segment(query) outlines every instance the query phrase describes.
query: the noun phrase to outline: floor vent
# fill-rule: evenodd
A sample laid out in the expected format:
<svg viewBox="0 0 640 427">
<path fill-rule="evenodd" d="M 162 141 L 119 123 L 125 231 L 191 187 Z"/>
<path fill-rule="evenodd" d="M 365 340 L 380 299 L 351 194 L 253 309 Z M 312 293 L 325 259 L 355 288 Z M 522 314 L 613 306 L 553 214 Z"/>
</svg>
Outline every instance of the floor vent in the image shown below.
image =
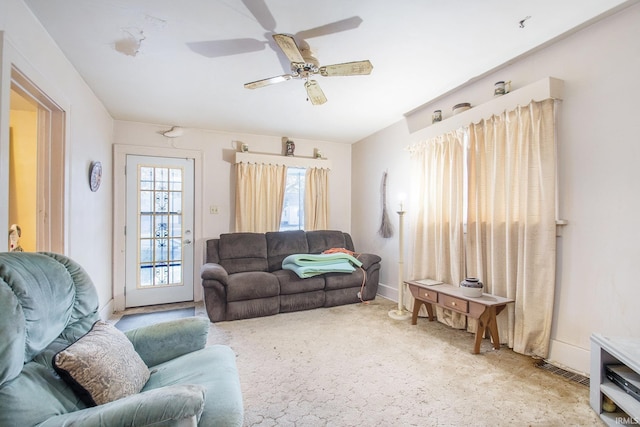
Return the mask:
<svg viewBox="0 0 640 427">
<path fill-rule="evenodd" d="M 576 382 L 585 386 L 589 387 L 589 378 L 582 375 L 571 372 L 553 365 L 543 360 L 536 362 L 537 367 L 545 370 L 557 375 L 559 375 L 571 381 Z"/>
</svg>

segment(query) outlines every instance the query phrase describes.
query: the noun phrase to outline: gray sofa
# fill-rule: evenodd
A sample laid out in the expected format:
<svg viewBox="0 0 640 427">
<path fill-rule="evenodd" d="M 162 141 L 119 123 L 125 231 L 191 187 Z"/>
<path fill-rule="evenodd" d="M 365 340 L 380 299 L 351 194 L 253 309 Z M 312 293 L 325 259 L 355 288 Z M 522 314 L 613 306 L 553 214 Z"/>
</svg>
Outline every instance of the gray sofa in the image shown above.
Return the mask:
<svg viewBox="0 0 640 427">
<path fill-rule="evenodd" d="M 219 238 L 206 241 L 206 259 L 201 271 L 201 276 L 207 313 L 212 322 L 235 320 L 309 309 L 355 303 L 374 299 L 377 292 L 381 257 L 373 254 L 355 254 L 362 266 L 352 273 L 328 273 L 308 278 L 300 278 L 291 270 L 282 269 L 282 262 L 287 256 L 295 254 L 317 254 L 332 248 L 342 248 L 355 251 L 351 235 L 338 231 L 328 230 L 308 232 L 298 230 L 290 231 L 259 233 L 234 233 L 222 234 Z"/>
</svg>

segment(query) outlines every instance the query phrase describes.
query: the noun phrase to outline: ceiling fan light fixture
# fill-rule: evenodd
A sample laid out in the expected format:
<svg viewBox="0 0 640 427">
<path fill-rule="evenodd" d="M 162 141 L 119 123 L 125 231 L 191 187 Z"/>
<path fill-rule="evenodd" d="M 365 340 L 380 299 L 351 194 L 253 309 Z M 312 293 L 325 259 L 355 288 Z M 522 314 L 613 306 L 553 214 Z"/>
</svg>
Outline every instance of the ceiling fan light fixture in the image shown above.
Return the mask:
<svg viewBox="0 0 640 427">
<path fill-rule="evenodd" d="M 317 74 L 319 71 L 318 65 L 310 62 L 301 63 L 297 63 L 293 62 L 295 63 L 291 63 L 291 68 L 294 75 L 305 78 L 312 74 Z"/>
<path fill-rule="evenodd" d="M 356 61 L 347 63 L 335 64 L 321 67 L 316 59 L 311 54 L 311 52 L 305 42 L 304 49 L 300 49 L 293 36 L 288 34 L 273 34 L 272 37 L 285 55 L 289 59 L 291 68 L 291 74 L 286 74 L 244 84 L 244 87 L 248 89 L 254 89 L 278 83 L 292 79 L 305 79 L 306 81 L 304 85 L 308 95 L 308 100 L 314 105 L 320 105 L 326 103 L 327 99 L 317 82 L 309 79 L 315 74 L 319 74 L 322 76 L 342 76 L 367 75 L 371 73 L 373 66 L 369 60 Z"/>
<path fill-rule="evenodd" d="M 318 83 L 314 80 L 307 80 L 305 83 L 305 87 L 307 91 L 308 99 L 313 105 L 321 105 L 328 101 L 320 87 Z"/>
</svg>

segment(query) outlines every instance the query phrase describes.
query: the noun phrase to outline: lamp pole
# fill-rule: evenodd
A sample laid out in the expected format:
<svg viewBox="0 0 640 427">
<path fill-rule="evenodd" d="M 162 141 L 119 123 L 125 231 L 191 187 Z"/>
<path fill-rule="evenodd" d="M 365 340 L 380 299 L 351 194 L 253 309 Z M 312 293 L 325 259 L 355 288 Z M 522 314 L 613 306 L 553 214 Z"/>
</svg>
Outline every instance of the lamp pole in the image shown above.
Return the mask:
<svg viewBox="0 0 640 427">
<path fill-rule="evenodd" d="M 400 205 L 400 209 L 397 213 L 399 216 L 399 249 L 398 272 L 398 309 L 389 311 L 387 315 L 396 320 L 405 320 L 411 317 L 411 313 L 403 309 L 404 300 L 403 302 L 404 280 L 403 276 L 404 270 L 404 214 L 406 213 L 403 209 L 403 204 L 401 201 Z"/>
</svg>

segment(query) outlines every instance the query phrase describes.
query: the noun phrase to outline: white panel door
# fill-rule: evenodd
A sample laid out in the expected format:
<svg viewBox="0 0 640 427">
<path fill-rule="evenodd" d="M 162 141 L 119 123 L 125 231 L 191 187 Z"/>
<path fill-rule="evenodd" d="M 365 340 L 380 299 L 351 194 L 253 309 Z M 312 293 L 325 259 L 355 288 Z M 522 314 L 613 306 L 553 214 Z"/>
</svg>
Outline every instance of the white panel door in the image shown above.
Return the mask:
<svg viewBox="0 0 640 427">
<path fill-rule="evenodd" d="M 126 253 L 125 272 L 125 307 L 133 307 L 187 301 L 192 301 L 194 288 L 193 275 L 194 172 L 194 163 L 192 159 L 127 155 L 126 168 L 126 226 L 125 249 Z"/>
</svg>

